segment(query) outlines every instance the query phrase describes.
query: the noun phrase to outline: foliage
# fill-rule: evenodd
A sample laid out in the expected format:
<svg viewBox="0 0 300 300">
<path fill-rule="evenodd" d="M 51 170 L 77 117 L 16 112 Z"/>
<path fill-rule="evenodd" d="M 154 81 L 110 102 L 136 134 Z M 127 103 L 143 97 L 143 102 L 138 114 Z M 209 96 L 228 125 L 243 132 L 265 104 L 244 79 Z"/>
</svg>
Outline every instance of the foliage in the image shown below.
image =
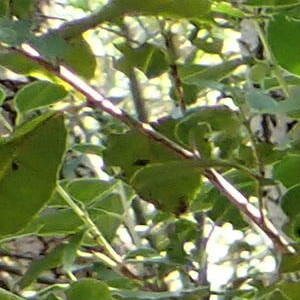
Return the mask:
<svg viewBox="0 0 300 300">
<path fill-rule="evenodd" d="M 72 300 L 81 299 L 127 300 L 150 299 L 209 299 L 211 295 L 224 299 L 298 299 L 300 286 L 297 282 L 299 270 L 300 213 L 299 206 L 300 180 L 298 174 L 300 159 L 299 117 L 300 107 L 299 21 L 300 0 L 233 1 L 229 0 L 127 0 L 93 1 L 71 0 L 62 2 L 29 0 L 2 0 L 0 4 L 0 288 L 0 299 Z M 217 273 L 230 267 L 231 274 L 226 280 Z"/>
</svg>

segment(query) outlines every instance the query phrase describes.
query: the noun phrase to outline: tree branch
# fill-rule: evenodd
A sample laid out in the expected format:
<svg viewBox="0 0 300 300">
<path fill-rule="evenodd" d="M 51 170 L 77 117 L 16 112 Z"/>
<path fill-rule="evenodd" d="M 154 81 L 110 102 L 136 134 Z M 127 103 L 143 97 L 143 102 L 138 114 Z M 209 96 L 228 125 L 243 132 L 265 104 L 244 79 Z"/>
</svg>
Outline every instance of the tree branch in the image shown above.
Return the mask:
<svg viewBox="0 0 300 300">
<path fill-rule="evenodd" d="M 130 116 L 127 112 L 119 108 L 112 103 L 99 92 L 76 75 L 63 65 L 55 66 L 46 61 L 43 57 L 28 50 L 19 50 L 12 48 L 11 50 L 17 52 L 38 63 L 52 73 L 71 85 L 75 89 L 80 92 L 85 96 L 89 104 L 102 110 L 126 124 L 131 128 L 135 129 L 171 150 L 183 159 L 192 160 L 198 163 L 199 159 L 198 155 L 185 148 L 156 131 L 150 124 L 139 121 Z M 228 200 L 234 205 L 265 233 L 273 242 L 275 246 L 279 250 L 295 254 L 296 250 L 291 246 L 289 240 L 280 232 L 275 228 L 271 221 L 264 219 L 260 212 L 256 207 L 249 203 L 245 196 L 240 192 L 229 182 L 221 175 L 212 168 L 206 168 L 204 174 L 217 189 L 222 193 L 227 196 Z"/>
</svg>

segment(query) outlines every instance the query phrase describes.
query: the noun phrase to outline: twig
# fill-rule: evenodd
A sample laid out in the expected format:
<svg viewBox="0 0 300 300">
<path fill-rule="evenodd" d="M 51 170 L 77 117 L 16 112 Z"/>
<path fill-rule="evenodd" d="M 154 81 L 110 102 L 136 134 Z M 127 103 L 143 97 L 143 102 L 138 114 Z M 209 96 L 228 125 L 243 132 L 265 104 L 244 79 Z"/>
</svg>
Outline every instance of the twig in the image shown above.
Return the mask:
<svg viewBox="0 0 300 300">
<path fill-rule="evenodd" d="M 181 158 L 197 162 L 199 159 L 198 155 L 185 148 L 156 131 L 150 124 L 141 122 L 133 118 L 129 114 L 112 103 L 99 92 L 89 85 L 67 68 L 62 65 L 54 66 L 48 62 L 38 54 L 33 54 L 28 50 L 11 48 L 11 50 L 17 52 L 38 63 L 52 73 L 71 85 L 75 89 L 85 95 L 88 103 L 98 108 L 99 108 L 118 119 L 130 127 L 139 131 L 153 140 L 163 145 L 175 153 Z M 251 205 L 242 193 L 241 193 L 221 175 L 212 168 L 206 168 L 203 174 L 214 184 L 217 189 L 221 192 L 253 222 L 262 230 L 265 232 L 279 250 L 295 254 L 296 250 L 291 246 L 289 240 L 282 235 L 274 226 L 270 221 L 264 222 L 259 210 L 255 206 Z"/>
</svg>

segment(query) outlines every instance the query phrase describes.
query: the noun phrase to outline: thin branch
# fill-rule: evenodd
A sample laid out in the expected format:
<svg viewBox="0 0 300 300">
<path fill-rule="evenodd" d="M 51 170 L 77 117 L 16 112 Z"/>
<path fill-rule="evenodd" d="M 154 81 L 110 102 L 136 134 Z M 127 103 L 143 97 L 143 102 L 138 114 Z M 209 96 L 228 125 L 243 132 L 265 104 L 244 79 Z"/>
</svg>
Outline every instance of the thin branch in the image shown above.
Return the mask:
<svg viewBox="0 0 300 300">
<path fill-rule="evenodd" d="M 163 145 L 175 153 L 180 157 L 188 160 L 199 161 L 198 155 L 185 148 L 156 131 L 150 124 L 141 122 L 133 118 L 129 114 L 112 103 L 99 92 L 92 87 L 63 65 L 54 66 L 48 62 L 38 54 L 33 54 L 28 50 L 23 49 L 19 50 L 13 48 L 10 50 L 17 52 L 38 63 L 52 73 L 71 85 L 75 89 L 85 95 L 88 103 L 93 106 L 101 109 L 126 124 L 130 127 L 139 131 L 153 140 Z M 204 174 L 218 190 L 222 193 L 244 214 L 263 231 L 264 231 L 278 249 L 279 250 L 295 254 L 296 250 L 291 246 L 289 240 L 279 232 L 269 220 L 263 220 L 263 217 L 260 212 L 256 207 L 249 203 L 246 197 L 221 175 L 212 168 L 205 169 Z"/>
</svg>

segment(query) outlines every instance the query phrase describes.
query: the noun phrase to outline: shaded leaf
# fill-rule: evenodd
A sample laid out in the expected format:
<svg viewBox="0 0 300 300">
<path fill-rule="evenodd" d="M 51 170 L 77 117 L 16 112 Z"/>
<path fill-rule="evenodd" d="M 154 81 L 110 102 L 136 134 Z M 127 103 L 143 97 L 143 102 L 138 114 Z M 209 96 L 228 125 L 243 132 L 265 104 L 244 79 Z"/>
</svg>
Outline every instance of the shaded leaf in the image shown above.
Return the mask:
<svg viewBox="0 0 300 300">
<path fill-rule="evenodd" d="M 245 63 L 245 61 L 241 59 L 236 59 L 229 61 L 216 65 L 212 66 L 190 65 L 183 65 L 178 67 L 180 77 L 184 83 L 188 84 L 192 84 L 196 85 L 200 87 L 207 87 L 207 82 L 212 81 L 220 81 L 228 76 L 239 66 Z"/>
<path fill-rule="evenodd" d="M 70 288 L 66 291 L 67 300 L 80 300 L 84 299 L 91 300 L 113 300 L 113 298 L 106 284 L 102 282 L 95 279 L 87 278 L 85 278 L 71 284 Z"/>
<path fill-rule="evenodd" d="M 43 257 L 39 259 L 32 262 L 29 268 L 23 276 L 19 282 L 19 285 L 21 289 L 22 289 L 28 286 L 44 271 L 57 267 L 61 264 L 64 251 L 66 245 L 65 244 L 61 244 L 57 246 Z"/>
<path fill-rule="evenodd" d="M 17 46 L 31 37 L 30 31 L 31 23 L 32 22 L 21 20 L 13 20 L 5 17 L 1 17 L 3 18 L 0 18 L 0 41 L 5 43 L 11 46 Z"/>
<path fill-rule="evenodd" d="M 58 170 L 65 150 L 66 136 L 66 131 L 64 125 L 64 118 L 60 115 L 51 115 L 43 115 L 28 122 L 21 126 L 7 142 L 0 144 L 0 154 L 1 158 L 0 165 L 0 235 L 14 234 L 21 229 L 30 221 L 49 199 L 55 188 Z M 18 186 L 18 192 L 15 191 Z"/>
<path fill-rule="evenodd" d="M 296 155 L 286 155 L 281 161 L 275 164 L 274 169 L 274 179 L 281 181 L 281 182 L 284 186 L 288 188 L 299 183 L 300 182 L 299 173 L 300 156 Z"/>
<path fill-rule="evenodd" d="M 120 59 L 116 61 L 114 65 L 117 69 L 125 74 L 130 77 L 132 71 L 135 67 L 142 71 L 148 78 L 153 78 L 160 75 L 168 69 L 168 65 L 164 53 L 160 49 L 154 46 L 149 44 L 145 44 L 137 48 L 132 48 L 127 44 L 126 43 L 119 45 L 115 46 L 122 52 L 124 56 Z"/>
<path fill-rule="evenodd" d="M 146 167 L 136 172 L 131 181 L 132 185 L 140 196 L 145 200 L 155 204 L 160 209 L 177 214 L 185 212 L 188 208 L 191 202 L 196 196 L 200 189 L 201 185 L 201 170 L 197 164 L 193 162 L 183 161 L 176 161 L 174 162 L 169 162 L 158 164 L 154 164 Z"/>
<path fill-rule="evenodd" d="M 139 169 L 149 164 L 170 161 L 179 159 L 177 155 L 170 150 L 148 137 L 141 134 L 138 131 L 132 130 L 122 134 L 113 134 L 108 137 L 108 145 L 103 154 L 103 158 L 106 166 L 119 166 L 122 170 L 122 176 L 128 181 L 133 174 Z M 120 149 L 122 149 L 122 155 L 120 155 Z"/>
<path fill-rule="evenodd" d="M 298 37 L 298 33 L 300 29 L 300 22 L 287 17 L 282 14 L 278 14 L 269 22 L 268 29 L 268 36 L 269 44 L 275 57 L 278 64 L 290 72 L 295 74 L 300 75 L 300 66 L 298 63 L 298 56 L 300 49 L 300 45 Z"/>
</svg>

